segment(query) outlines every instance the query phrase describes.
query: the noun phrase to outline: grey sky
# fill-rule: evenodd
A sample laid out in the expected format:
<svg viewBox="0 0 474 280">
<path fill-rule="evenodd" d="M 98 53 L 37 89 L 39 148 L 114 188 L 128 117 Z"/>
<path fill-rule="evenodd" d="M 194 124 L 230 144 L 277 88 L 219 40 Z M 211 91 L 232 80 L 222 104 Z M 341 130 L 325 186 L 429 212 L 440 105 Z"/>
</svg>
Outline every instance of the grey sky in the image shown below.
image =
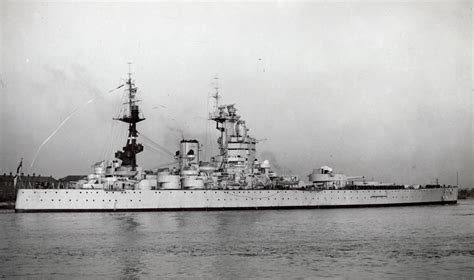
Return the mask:
<svg viewBox="0 0 474 280">
<path fill-rule="evenodd" d="M 109 157 L 124 144 L 127 126 L 110 120 L 118 111 L 122 92 L 107 93 L 120 84 L 127 71 L 126 62 L 132 61 L 134 76 L 139 87 L 142 110 L 148 121 L 139 124 L 139 131 L 173 152 L 183 133 L 186 138 L 196 138 L 204 144 L 214 143 L 217 135 L 212 123 L 205 121 L 208 94 L 213 92 L 213 78 L 217 73 L 224 102 L 235 103 L 256 139 L 269 138 L 258 146 L 260 152 L 273 159 L 283 169 L 303 176 L 321 165 L 329 165 L 341 172 L 397 183 L 431 183 L 439 176 L 440 183 L 455 184 L 458 170 L 461 185 L 473 186 L 472 95 L 472 11 L 470 2 L 427 2 L 377 3 L 360 1 L 344 3 L 313 2 L 183 3 L 49 3 L 45 2 L 21 3 L 1 1 L 1 105 L 0 172 L 14 171 L 20 158 L 24 158 L 25 173 L 40 144 L 70 112 L 97 95 L 101 97 L 77 112 L 41 151 L 31 173 L 58 176 L 89 173 L 91 164 L 105 157 Z M 151 168 L 173 161 L 168 156 L 147 149 L 139 158 L 144 167 Z"/>
</svg>

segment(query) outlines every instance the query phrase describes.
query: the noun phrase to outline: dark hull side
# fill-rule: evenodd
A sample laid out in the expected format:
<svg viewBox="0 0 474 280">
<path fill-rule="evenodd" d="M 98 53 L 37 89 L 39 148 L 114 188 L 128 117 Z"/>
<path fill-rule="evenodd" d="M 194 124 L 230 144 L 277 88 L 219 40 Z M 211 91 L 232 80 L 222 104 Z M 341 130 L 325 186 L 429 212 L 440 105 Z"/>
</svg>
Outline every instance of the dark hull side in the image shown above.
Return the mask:
<svg viewBox="0 0 474 280">
<path fill-rule="evenodd" d="M 302 206 L 282 206 L 260 207 L 224 207 L 202 208 L 169 208 L 125 209 L 15 209 L 15 213 L 37 213 L 60 212 L 166 212 L 175 211 L 173 212 L 182 211 L 230 211 L 253 210 L 286 210 L 309 209 L 354 208 L 363 208 L 386 207 L 398 207 L 432 205 L 452 205 L 457 204 L 457 201 L 435 201 L 433 202 L 400 203 L 389 204 L 385 204 L 343 205 L 334 205 Z"/>
</svg>

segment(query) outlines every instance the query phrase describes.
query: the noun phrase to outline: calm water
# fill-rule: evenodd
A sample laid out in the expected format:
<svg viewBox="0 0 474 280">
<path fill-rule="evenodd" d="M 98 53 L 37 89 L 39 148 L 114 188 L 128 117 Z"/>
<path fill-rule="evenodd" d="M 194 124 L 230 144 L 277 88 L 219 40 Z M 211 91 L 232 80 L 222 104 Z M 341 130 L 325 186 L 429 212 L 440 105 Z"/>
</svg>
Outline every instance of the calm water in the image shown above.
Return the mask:
<svg viewBox="0 0 474 280">
<path fill-rule="evenodd" d="M 307 210 L 203 212 L 103 213 L 56 213 L 16 214 L 9 211 L 0 212 L 0 275 L 7 278 L 174 278 L 232 279 L 265 278 L 273 279 L 334 277 L 341 278 L 429 278 L 474 279 L 474 200 L 463 200 L 458 205 L 448 206 Z"/>
</svg>

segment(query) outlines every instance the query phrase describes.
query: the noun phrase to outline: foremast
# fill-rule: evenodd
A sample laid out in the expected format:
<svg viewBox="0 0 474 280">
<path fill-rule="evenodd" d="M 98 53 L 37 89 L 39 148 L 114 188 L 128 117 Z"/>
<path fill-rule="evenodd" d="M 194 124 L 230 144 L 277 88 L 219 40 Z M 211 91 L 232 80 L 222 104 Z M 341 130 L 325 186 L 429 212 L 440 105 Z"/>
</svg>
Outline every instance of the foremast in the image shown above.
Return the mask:
<svg viewBox="0 0 474 280">
<path fill-rule="evenodd" d="M 136 170 L 137 165 L 136 156 L 139 153 L 143 151 L 143 145 L 137 142 L 138 132 L 136 126 L 137 123 L 146 119 L 141 117 L 140 116 L 139 106 L 137 104 L 138 100 L 134 99 L 137 92 L 137 88 L 132 80 L 131 76 L 131 72 L 128 73 L 128 78 L 125 84 L 128 95 L 128 102 L 124 104 L 129 105 L 123 116 L 114 119 L 127 123 L 129 125 L 127 142 L 126 143 L 122 150 L 115 153 L 115 157 L 122 161 L 122 166 L 131 168 L 131 170 Z"/>
</svg>

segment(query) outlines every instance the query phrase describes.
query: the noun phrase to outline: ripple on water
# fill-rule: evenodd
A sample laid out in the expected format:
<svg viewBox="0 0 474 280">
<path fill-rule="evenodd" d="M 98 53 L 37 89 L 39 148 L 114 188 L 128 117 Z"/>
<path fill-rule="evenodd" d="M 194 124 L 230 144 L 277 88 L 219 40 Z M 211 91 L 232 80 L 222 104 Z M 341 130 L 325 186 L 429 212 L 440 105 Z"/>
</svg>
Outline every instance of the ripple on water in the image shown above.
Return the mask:
<svg viewBox="0 0 474 280">
<path fill-rule="evenodd" d="M 471 217 L 474 213 L 474 203 L 469 201 L 456 206 L 418 207 L 275 211 L 188 212 L 152 213 L 76 213 L 18 214 L 2 211 L 0 215 L 1 230 L 0 249 L 1 276 L 25 278 L 170 278 L 230 278 L 234 279 L 259 278 L 301 278 L 328 277 L 351 278 L 466 278 L 474 276 L 472 261 L 474 254 L 473 238 L 474 224 Z"/>
</svg>

